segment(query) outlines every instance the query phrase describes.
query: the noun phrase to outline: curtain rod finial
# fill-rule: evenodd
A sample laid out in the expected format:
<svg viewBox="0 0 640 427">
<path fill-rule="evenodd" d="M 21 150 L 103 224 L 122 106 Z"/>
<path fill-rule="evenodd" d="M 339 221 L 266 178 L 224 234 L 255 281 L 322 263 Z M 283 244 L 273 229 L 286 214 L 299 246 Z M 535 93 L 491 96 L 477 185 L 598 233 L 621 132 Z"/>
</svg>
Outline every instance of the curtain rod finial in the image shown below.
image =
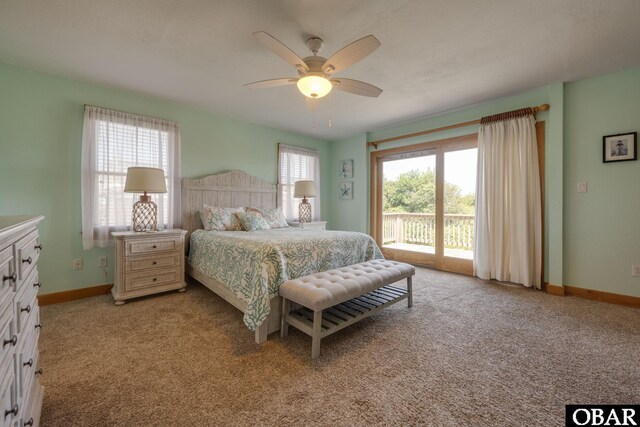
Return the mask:
<svg viewBox="0 0 640 427">
<path fill-rule="evenodd" d="M 541 105 L 538 108 L 539 111 L 545 111 L 549 110 L 550 106 L 550 105 L 546 103 Z"/>
</svg>

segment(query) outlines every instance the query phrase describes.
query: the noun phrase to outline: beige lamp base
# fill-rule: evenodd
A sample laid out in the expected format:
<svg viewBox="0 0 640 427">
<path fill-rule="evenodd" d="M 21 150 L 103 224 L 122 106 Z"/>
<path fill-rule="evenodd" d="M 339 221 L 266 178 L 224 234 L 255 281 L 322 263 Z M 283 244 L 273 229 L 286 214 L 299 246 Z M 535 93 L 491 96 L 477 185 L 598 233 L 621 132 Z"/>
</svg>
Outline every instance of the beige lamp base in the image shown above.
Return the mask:
<svg viewBox="0 0 640 427">
<path fill-rule="evenodd" d="M 140 201 L 133 204 L 132 219 L 132 230 L 136 232 L 157 231 L 157 206 L 154 202 L 150 200 L 150 196 L 145 195 L 140 197 Z"/>
</svg>

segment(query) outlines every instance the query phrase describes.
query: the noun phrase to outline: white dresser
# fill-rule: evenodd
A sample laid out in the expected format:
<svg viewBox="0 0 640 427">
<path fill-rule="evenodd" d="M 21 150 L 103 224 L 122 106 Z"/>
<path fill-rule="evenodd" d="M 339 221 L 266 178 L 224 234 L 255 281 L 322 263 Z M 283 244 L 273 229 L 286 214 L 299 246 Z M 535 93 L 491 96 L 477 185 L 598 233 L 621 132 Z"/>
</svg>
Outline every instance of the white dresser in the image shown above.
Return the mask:
<svg viewBox="0 0 640 427">
<path fill-rule="evenodd" d="M 155 232 L 113 232 L 112 234 L 116 240 L 116 277 L 112 292 L 116 305 L 122 305 L 128 299 L 171 290 L 178 290 L 182 291 L 186 290 L 184 260 L 184 246 L 186 230 L 171 229 Z"/>
<path fill-rule="evenodd" d="M 37 264 L 42 248 L 38 235 L 37 224 L 45 218 L 42 216 L 14 216 L 0 218 L 0 277 L 2 281 L 0 289 L 0 340 L 2 347 L 0 355 L 0 427 L 38 426 L 42 407 L 44 389 L 39 380 L 42 370 L 39 364 L 38 341 L 41 327 L 37 299 L 37 294 L 40 287 Z"/>
</svg>

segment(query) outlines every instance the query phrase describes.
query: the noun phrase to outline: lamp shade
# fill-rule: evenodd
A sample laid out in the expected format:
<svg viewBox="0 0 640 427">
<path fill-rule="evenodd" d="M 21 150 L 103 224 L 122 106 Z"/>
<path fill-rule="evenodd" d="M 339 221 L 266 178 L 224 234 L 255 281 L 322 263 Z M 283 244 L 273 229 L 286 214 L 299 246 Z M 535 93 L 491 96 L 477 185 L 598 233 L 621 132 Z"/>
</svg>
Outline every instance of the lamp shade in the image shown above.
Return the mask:
<svg viewBox="0 0 640 427">
<path fill-rule="evenodd" d="M 308 75 L 298 80 L 297 85 L 298 89 L 307 97 L 312 98 L 322 98 L 330 92 L 332 88 L 332 83 L 327 79 L 321 76 L 312 75 Z"/>
<path fill-rule="evenodd" d="M 124 192 L 131 193 L 141 193 L 145 192 L 150 193 L 166 193 L 167 191 L 164 172 L 163 169 L 144 167 L 131 167 L 128 168 Z"/>
<path fill-rule="evenodd" d="M 294 198 L 315 197 L 316 195 L 316 187 L 314 181 L 306 180 L 302 180 L 300 181 L 296 181 L 294 185 Z"/>
</svg>

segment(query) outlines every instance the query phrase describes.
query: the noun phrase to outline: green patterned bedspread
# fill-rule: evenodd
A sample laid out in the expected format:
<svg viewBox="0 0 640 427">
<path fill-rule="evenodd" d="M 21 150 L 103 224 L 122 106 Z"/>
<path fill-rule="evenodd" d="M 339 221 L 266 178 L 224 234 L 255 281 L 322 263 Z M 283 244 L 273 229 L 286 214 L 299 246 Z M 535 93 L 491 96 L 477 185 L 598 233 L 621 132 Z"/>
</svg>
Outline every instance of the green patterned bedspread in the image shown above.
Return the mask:
<svg viewBox="0 0 640 427">
<path fill-rule="evenodd" d="M 305 230 L 290 228 L 285 228 L 251 232 L 239 231 L 226 231 L 222 232 L 198 230 L 191 234 L 189 262 L 191 266 L 201 273 L 223 284 L 248 304 L 243 319 L 247 327 L 253 331 L 266 319 L 270 309 L 270 300 L 278 295 L 279 286 L 287 280 L 301 277 L 306 275 L 383 257 L 375 241 L 368 235 L 355 232 L 312 230 Z"/>
</svg>

